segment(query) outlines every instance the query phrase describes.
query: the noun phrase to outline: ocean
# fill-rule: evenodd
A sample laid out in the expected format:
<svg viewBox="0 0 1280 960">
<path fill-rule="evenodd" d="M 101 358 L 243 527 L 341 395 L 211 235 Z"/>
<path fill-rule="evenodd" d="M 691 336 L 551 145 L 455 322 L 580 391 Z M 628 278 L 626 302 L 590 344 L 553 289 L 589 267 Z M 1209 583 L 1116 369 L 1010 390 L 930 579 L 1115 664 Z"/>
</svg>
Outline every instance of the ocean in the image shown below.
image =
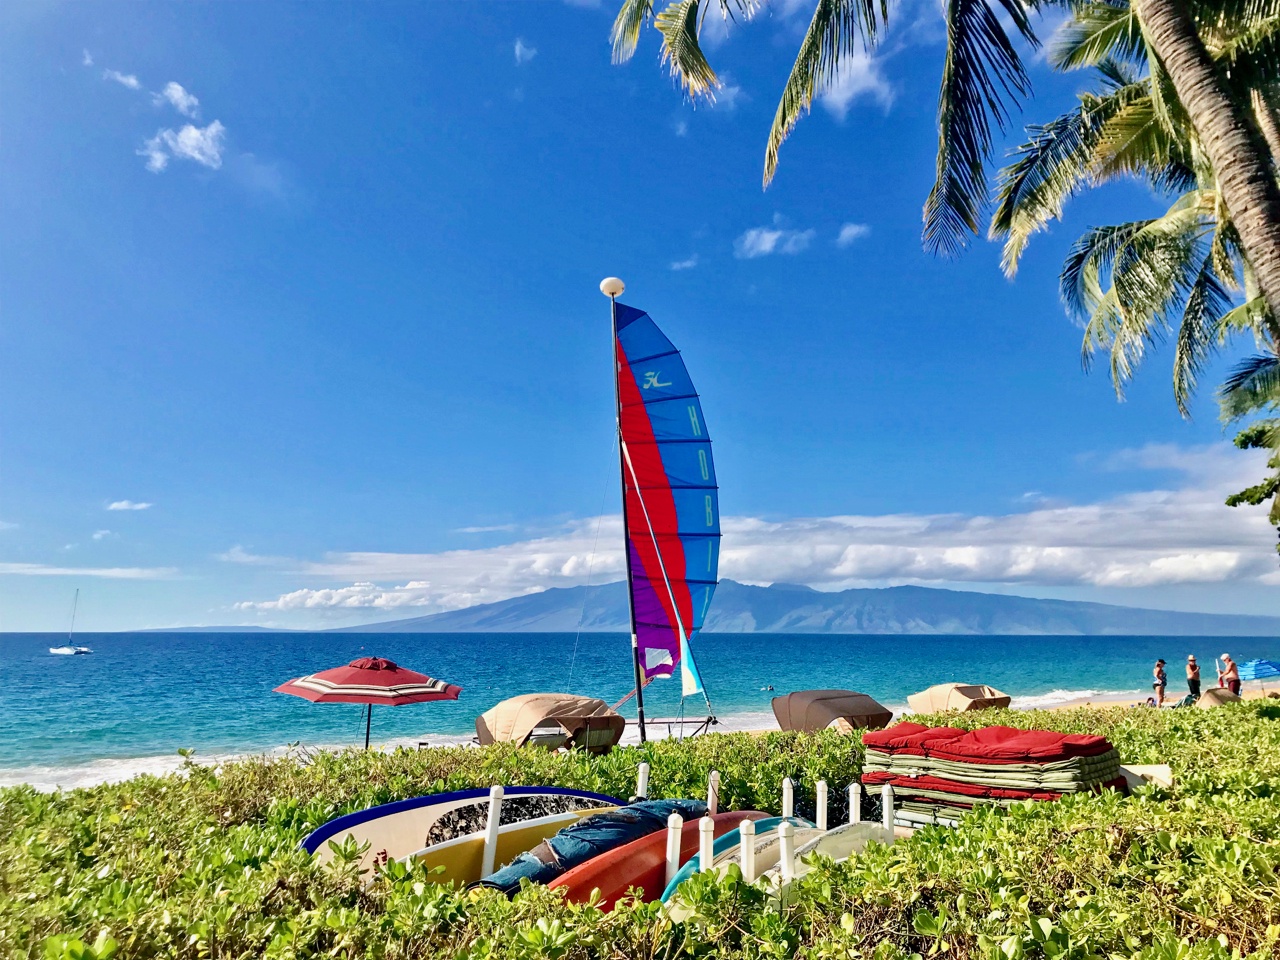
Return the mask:
<svg viewBox="0 0 1280 960">
<path fill-rule="evenodd" d="M 471 738 L 475 716 L 507 697 L 526 692 L 554 691 L 593 695 L 613 703 L 632 689 L 629 639 L 620 634 L 534 634 L 148 633 L 77 634 L 74 642 L 94 648 L 92 656 L 50 656 L 47 648 L 65 642 L 65 634 L 0 634 L 0 719 L 0 786 L 30 783 L 41 789 L 81 786 L 177 769 L 182 747 L 204 760 L 281 750 L 295 744 L 321 748 L 363 743 L 363 706 L 315 704 L 271 691 L 285 680 L 374 654 L 462 686 L 460 700 L 373 710 L 374 744 L 459 743 Z M 1049 705 L 1083 697 L 1150 694 L 1151 665 L 1158 656 L 1168 660 L 1171 696 L 1183 693 L 1182 664 L 1190 652 L 1203 664 L 1206 684 L 1214 683 L 1213 659 L 1225 650 L 1238 660 L 1280 656 L 1280 641 L 1268 638 L 1016 636 L 742 635 L 704 635 L 695 641 L 695 656 L 723 730 L 774 727 L 769 698 L 792 690 L 831 687 L 863 691 L 895 710 L 904 710 L 907 695 L 938 682 L 986 682 L 1014 696 L 1016 706 Z M 646 714 L 672 716 L 679 710 L 679 681 L 655 681 L 646 691 Z M 701 701 L 687 705 L 687 715 L 700 715 Z"/>
</svg>

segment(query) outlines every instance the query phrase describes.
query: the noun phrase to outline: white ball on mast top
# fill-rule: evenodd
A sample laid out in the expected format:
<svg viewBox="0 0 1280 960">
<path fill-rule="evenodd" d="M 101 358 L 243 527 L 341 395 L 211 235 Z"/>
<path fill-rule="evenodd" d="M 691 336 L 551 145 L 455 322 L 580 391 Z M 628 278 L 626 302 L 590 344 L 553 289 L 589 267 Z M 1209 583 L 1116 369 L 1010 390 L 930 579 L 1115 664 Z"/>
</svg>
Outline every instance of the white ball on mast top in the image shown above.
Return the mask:
<svg viewBox="0 0 1280 960">
<path fill-rule="evenodd" d="M 624 292 L 625 286 L 622 280 L 616 277 L 607 277 L 599 284 L 602 294 L 612 298 L 619 296 Z"/>
</svg>

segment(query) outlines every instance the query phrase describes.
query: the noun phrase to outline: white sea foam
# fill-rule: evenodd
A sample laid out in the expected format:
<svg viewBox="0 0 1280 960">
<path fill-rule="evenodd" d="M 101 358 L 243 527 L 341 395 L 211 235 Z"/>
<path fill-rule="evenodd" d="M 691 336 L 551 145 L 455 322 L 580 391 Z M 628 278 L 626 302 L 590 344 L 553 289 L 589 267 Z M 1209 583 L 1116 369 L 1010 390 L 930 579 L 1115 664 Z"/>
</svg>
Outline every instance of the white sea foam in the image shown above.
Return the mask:
<svg viewBox="0 0 1280 960">
<path fill-rule="evenodd" d="M 1095 690 L 1091 689 L 1079 690 L 1065 690 L 1059 689 L 1036 695 L 1013 697 L 1011 708 L 1020 710 L 1041 709 L 1071 703 L 1104 703 L 1125 702 L 1135 699 L 1140 699 L 1147 694 L 1139 691 Z"/>
</svg>

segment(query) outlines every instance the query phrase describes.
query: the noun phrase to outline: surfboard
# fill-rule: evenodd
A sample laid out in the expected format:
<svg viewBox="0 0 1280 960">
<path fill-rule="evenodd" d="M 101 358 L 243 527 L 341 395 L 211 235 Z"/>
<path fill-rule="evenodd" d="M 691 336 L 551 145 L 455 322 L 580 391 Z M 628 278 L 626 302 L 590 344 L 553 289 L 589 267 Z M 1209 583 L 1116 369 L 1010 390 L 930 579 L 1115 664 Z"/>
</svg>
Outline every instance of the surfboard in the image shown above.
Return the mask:
<svg viewBox="0 0 1280 960">
<path fill-rule="evenodd" d="M 588 902 L 594 891 L 599 890 L 601 909 L 610 910 L 632 887 L 643 901 L 657 900 L 665 887 L 667 830 L 662 829 L 593 859 L 570 870 L 548 885 L 553 889 L 565 889 L 568 901 L 576 903 Z M 756 811 L 737 811 L 713 816 L 716 837 L 737 829 L 744 819 L 761 820 L 769 815 Z M 699 844 L 699 820 L 689 820 L 684 824 L 681 836 L 680 858 L 682 862 L 697 853 Z"/>
<path fill-rule="evenodd" d="M 330 843 L 341 845 L 350 840 L 368 846 L 361 859 L 361 869 L 371 870 L 375 863 L 424 855 L 434 844 L 429 843 L 431 831 L 447 815 L 458 813 L 470 824 L 463 829 L 467 835 L 476 835 L 476 826 L 483 827 L 490 797 L 489 789 L 472 789 L 413 798 L 376 806 L 330 820 L 305 837 L 301 843 L 302 848 L 322 862 L 333 859 Z M 555 823 L 548 832 L 515 853 L 523 852 L 576 819 L 625 804 L 623 800 L 606 795 L 555 787 L 504 787 L 504 801 L 530 799 L 532 806 L 573 806 L 575 810 L 558 810 L 502 825 L 499 834 L 499 851 L 513 847 L 520 823 L 537 819 L 542 820 L 564 813 L 573 813 L 572 818 Z M 443 843 L 466 838 L 444 838 Z M 511 843 L 504 843 L 504 835 L 511 838 Z M 484 833 L 479 833 L 482 848 Z M 520 834 L 522 841 L 529 834 Z"/>
<path fill-rule="evenodd" d="M 797 847 L 792 877 L 784 880 L 776 862 L 761 878 L 761 882 L 769 886 L 782 903 L 790 903 L 792 882 L 810 872 L 812 857 L 819 855 L 841 862 L 862 851 L 871 843 L 893 844 L 896 832 L 885 828 L 880 822 L 859 822 L 843 825 L 822 833 Z"/>
<path fill-rule="evenodd" d="M 740 856 L 741 833 L 738 827 L 718 837 L 713 845 L 712 866 L 716 867 L 737 861 Z M 702 869 L 701 855 L 697 853 L 686 861 L 677 874 L 662 892 L 661 901 L 667 903 L 674 894 L 677 887 L 695 873 Z M 777 817 L 766 817 L 755 822 L 756 833 L 755 837 L 757 852 L 761 844 L 767 842 L 770 835 L 776 835 L 776 831 L 783 818 Z M 798 828 L 812 828 L 813 824 L 803 818 L 791 817 L 790 822 Z M 776 857 L 772 862 L 776 864 Z"/>
</svg>

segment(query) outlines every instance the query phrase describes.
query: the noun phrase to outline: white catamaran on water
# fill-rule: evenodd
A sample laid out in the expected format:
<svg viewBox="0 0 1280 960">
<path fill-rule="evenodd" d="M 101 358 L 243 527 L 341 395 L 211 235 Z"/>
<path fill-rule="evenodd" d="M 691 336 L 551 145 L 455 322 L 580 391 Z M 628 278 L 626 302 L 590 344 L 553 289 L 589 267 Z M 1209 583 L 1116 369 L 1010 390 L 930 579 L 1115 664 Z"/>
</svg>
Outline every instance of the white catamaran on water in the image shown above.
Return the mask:
<svg viewBox="0 0 1280 960">
<path fill-rule="evenodd" d="M 67 644 L 49 648 L 49 653 L 55 655 L 85 655 L 93 653 L 92 649 L 86 646 L 75 646 L 71 644 L 74 632 L 75 617 L 78 606 L 78 588 L 74 596 L 70 627 Z"/>
<path fill-rule="evenodd" d="M 614 340 L 614 375 L 632 644 L 640 740 L 647 740 L 643 688 L 654 679 L 672 676 L 678 667 L 682 678 L 682 699 L 700 694 L 707 710 L 704 718 L 678 718 L 649 720 L 675 733 L 690 725 L 697 734 L 717 722 L 689 644 L 702 626 L 717 583 L 720 525 L 717 485 L 710 444 L 699 398 L 678 350 L 645 312 L 616 301 L 625 289 L 621 279 L 609 277 L 599 287 L 611 300 Z"/>
</svg>

